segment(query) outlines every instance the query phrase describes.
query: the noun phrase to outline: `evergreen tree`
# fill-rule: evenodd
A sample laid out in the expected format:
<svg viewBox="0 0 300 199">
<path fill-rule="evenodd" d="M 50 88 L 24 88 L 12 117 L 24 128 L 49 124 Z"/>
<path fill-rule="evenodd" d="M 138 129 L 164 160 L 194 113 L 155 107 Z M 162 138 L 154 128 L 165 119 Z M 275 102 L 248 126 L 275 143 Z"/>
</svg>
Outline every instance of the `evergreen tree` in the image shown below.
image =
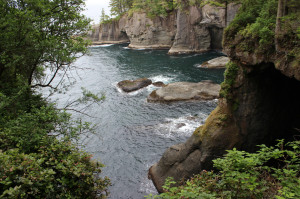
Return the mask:
<svg viewBox="0 0 300 199">
<path fill-rule="evenodd" d="M 107 15 L 106 14 L 104 9 L 102 7 L 100 19 L 100 24 L 108 20 L 109 20 L 110 17 Z"/>
<path fill-rule="evenodd" d="M 133 0 L 110 0 L 110 3 L 109 4 L 111 8 L 111 14 L 115 16 L 118 16 L 126 12 L 131 8 L 133 4 Z"/>
</svg>

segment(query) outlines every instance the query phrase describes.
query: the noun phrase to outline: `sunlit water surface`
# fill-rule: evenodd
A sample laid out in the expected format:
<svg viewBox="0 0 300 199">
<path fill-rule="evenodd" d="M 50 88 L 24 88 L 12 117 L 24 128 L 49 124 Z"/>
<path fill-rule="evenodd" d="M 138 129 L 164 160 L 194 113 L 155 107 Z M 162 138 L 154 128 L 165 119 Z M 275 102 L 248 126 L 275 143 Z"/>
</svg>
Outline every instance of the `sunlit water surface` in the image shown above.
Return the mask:
<svg viewBox="0 0 300 199">
<path fill-rule="evenodd" d="M 134 79 L 145 77 L 166 83 L 181 81 L 198 82 L 204 80 L 212 80 L 217 83 L 222 83 L 224 69 L 207 69 L 197 67 L 204 61 L 220 56 L 220 53 L 212 52 L 196 55 L 169 56 L 165 50 L 135 50 L 129 49 L 124 45 L 106 45 L 90 47 L 91 55 L 82 57 L 74 64 L 85 70 L 78 70 L 72 76 L 78 80 L 65 94 L 55 94 L 52 99 L 58 99 L 58 105 L 62 106 L 69 101 L 80 96 L 82 92 L 81 86 L 95 93 L 104 93 L 106 98 L 102 103 L 92 105 L 84 111 L 92 117 L 80 115 L 86 120 L 96 124 L 96 134 L 83 139 L 85 150 L 93 154 L 94 158 L 100 161 L 107 166 L 103 169 L 103 176 L 107 176 L 111 179 L 112 185 L 109 190 L 111 199 L 126 198 L 140 199 L 151 193 L 157 193 L 151 181 L 147 179 L 147 172 L 150 166 L 159 160 L 164 151 L 172 145 L 183 142 L 192 134 L 194 130 L 204 122 L 210 112 L 216 107 L 217 101 L 205 101 L 163 104 L 147 103 L 146 96 L 157 87 L 151 86 L 130 94 L 122 93 L 116 86 L 117 82 L 127 79 Z M 80 116 L 75 113 L 74 117 Z"/>
</svg>

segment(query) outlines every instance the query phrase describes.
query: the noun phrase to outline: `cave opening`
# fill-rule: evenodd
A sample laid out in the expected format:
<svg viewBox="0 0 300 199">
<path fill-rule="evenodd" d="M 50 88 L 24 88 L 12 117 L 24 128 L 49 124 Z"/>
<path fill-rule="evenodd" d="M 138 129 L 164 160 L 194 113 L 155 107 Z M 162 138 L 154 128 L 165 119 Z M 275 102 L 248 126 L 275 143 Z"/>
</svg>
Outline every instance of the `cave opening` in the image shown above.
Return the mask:
<svg viewBox="0 0 300 199">
<path fill-rule="evenodd" d="M 222 50 L 222 46 L 223 32 L 223 28 L 222 28 L 215 26 L 210 26 L 212 27 L 208 27 L 209 32 L 211 39 L 210 49 L 213 50 Z"/>
<path fill-rule="evenodd" d="M 245 76 L 247 79 L 245 85 L 241 89 L 240 98 L 242 102 L 236 116 L 242 118 L 239 124 L 242 134 L 244 133 L 244 142 L 241 147 L 242 150 L 254 151 L 257 149 L 256 144 L 263 144 L 272 145 L 276 144 L 278 139 L 285 139 L 286 141 L 299 140 L 300 138 L 300 81 L 286 76 L 276 69 L 273 63 L 265 64 L 258 67 L 256 71 Z M 261 70 L 262 66 L 266 69 Z"/>
<path fill-rule="evenodd" d="M 127 31 L 120 31 L 120 36 L 119 40 L 126 41 L 128 41 L 129 43 L 130 40 L 126 32 Z"/>
</svg>

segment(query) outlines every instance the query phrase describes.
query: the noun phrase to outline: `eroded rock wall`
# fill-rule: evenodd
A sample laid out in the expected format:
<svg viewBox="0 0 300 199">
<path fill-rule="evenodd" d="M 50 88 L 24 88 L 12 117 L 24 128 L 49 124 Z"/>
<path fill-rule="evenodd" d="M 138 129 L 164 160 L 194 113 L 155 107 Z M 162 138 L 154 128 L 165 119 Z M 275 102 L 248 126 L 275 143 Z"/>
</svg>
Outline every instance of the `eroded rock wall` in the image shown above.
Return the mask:
<svg viewBox="0 0 300 199">
<path fill-rule="evenodd" d="M 295 36 L 297 31 L 296 27 L 280 33 L 266 40 L 267 47 L 262 45 L 259 39 L 254 39 L 245 35 L 241 34 L 243 28 L 247 28 L 250 24 L 245 24 L 243 17 L 237 18 L 229 27 L 224 35 L 224 49 L 231 61 L 227 66 L 225 74 L 225 81 L 222 83 L 218 107 L 210 114 L 204 125 L 198 128 L 186 142 L 178 145 L 172 146 L 165 152 L 160 160 L 149 169 L 149 177 L 154 183 L 159 192 L 163 191 L 162 186 L 167 177 L 173 177 L 177 182 L 184 178 L 189 178 L 203 170 L 207 170 L 212 169 L 212 160 L 222 156 L 227 150 L 235 147 L 238 149 L 252 152 L 257 149 L 257 145 L 262 144 L 271 145 L 275 144 L 277 139 L 284 139 L 288 141 L 299 138 L 300 134 L 300 98 L 298 94 L 300 90 L 300 76 L 299 47 L 300 41 L 299 37 Z M 243 4 L 243 10 L 247 9 L 248 4 Z M 275 39 L 280 39 L 278 43 L 274 44 Z M 275 23 L 275 17 L 269 18 Z M 294 24 L 293 20 L 285 23 Z M 269 11 L 264 8 L 262 12 Z M 260 23 L 253 22 L 256 26 Z"/>
<path fill-rule="evenodd" d="M 234 83 L 219 101 L 218 107 L 210 114 L 204 125 L 198 128 L 186 142 L 178 145 L 172 146 L 165 152 L 160 160 L 149 169 L 149 177 L 153 182 L 159 192 L 163 191 L 162 187 L 167 177 L 173 177 L 177 182 L 184 178 L 189 178 L 203 170 L 207 170 L 212 169 L 212 160 L 221 157 L 227 150 L 235 147 L 242 150 L 251 151 L 255 151 L 258 144 L 274 144 L 276 139 L 286 139 L 293 138 L 294 135 L 299 135 L 300 123 L 300 108 L 299 104 L 300 98 L 297 93 L 300 89 L 300 81 L 286 76 L 276 69 L 274 63 L 263 63 L 254 66 L 244 65 L 237 62 L 235 75 L 230 75 Z"/>
<path fill-rule="evenodd" d="M 169 14 L 166 18 L 158 17 L 153 18 L 155 19 L 149 19 L 145 13 L 134 13 L 133 16 L 128 18 L 127 23 L 125 27 L 126 32 L 130 40 L 130 44 L 129 47 L 136 48 L 165 48 L 169 49 L 172 45 L 175 36 L 176 30 L 176 14 L 174 13 Z"/>
<path fill-rule="evenodd" d="M 233 18 L 236 13 L 239 6 L 230 3 L 227 7 L 215 7 L 208 4 L 202 7 L 189 6 L 184 9 L 171 12 L 167 17 L 162 17 L 148 18 L 146 13 L 135 13 L 131 16 L 125 15 L 120 18 L 120 20 L 100 25 L 99 42 L 102 43 L 120 43 L 129 41 L 130 43 L 129 47 L 136 48 L 149 48 L 170 49 L 169 54 L 191 53 L 208 51 L 213 49 L 218 50 L 222 50 L 222 40 L 223 30 L 226 26 Z"/>
<path fill-rule="evenodd" d="M 176 35 L 175 40 L 172 47 L 169 52 L 169 54 L 185 53 L 198 52 L 202 52 L 207 51 L 213 49 L 221 49 L 222 37 L 223 29 L 226 23 L 225 15 L 226 9 L 221 7 L 214 7 L 209 5 L 205 5 L 205 6 L 201 8 L 193 6 L 188 8 L 187 10 L 178 10 L 177 19 L 177 31 Z"/>
<path fill-rule="evenodd" d="M 114 20 L 108 23 L 102 24 L 100 25 L 99 38 L 98 42 L 103 43 L 125 43 L 130 41 L 126 33 L 125 27 L 127 22 L 127 16 L 125 15 L 118 20 L 116 21 Z"/>
</svg>

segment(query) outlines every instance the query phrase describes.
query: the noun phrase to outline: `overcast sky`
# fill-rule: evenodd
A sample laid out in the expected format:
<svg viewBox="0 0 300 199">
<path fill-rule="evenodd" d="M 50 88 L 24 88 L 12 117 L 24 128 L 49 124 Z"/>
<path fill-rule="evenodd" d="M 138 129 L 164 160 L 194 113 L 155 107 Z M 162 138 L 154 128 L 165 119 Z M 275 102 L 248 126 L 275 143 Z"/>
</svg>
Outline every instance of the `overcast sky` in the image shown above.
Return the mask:
<svg viewBox="0 0 300 199">
<path fill-rule="evenodd" d="M 102 8 L 104 8 L 106 14 L 109 15 L 110 15 L 110 8 L 108 7 L 109 3 L 109 0 L 85 0 L 86 4 L 86 11 L 82 14 L 84 14 L 88 17 L 94 20 L 94 23 L 98 24 L 100 20 L 100 16 Z"/>
</svg>

